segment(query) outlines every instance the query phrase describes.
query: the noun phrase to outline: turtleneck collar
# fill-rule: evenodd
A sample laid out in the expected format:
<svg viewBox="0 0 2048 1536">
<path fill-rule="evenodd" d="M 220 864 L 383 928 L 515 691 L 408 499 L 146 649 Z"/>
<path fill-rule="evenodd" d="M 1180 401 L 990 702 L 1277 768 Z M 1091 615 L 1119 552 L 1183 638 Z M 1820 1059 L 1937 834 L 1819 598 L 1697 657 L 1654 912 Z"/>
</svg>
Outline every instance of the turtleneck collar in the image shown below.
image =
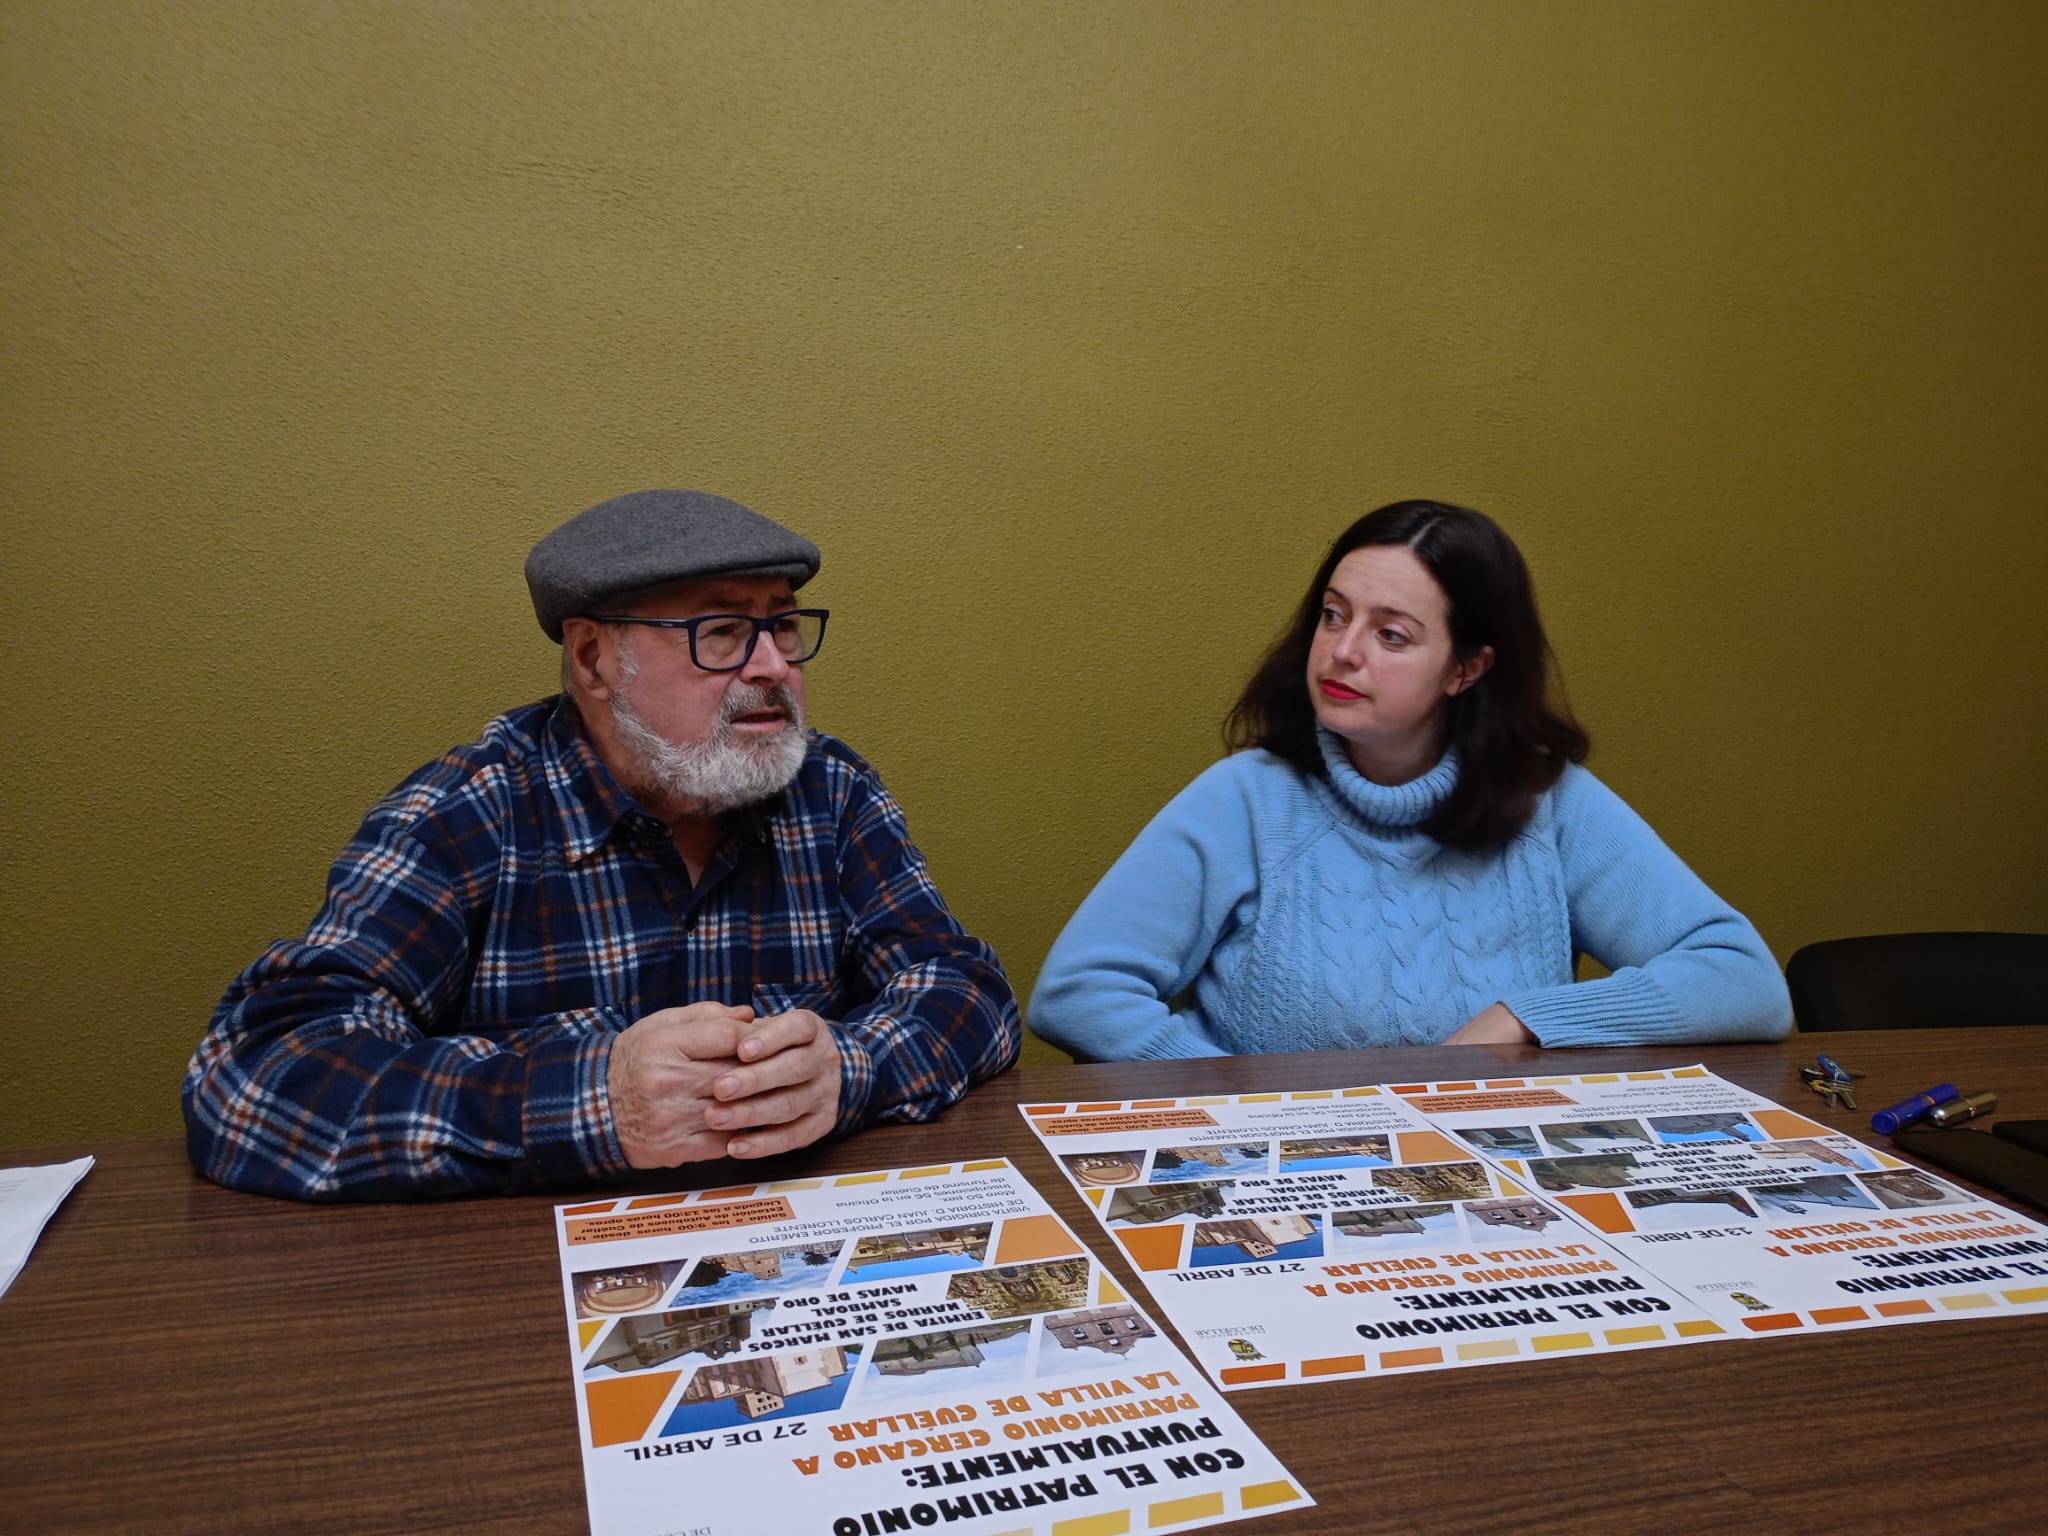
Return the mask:
<svg viewBox="0 0 2048 1536">
<path fill-rule="evenodd" d="M 1362 776 L 1349 761 L 1342 738 L 1318 724 L 1317 740 L 1333 791 L 1358 815 L 1376 825 L 1404 828 L 1413 827 L 1425 820 L 1456 785 L 1459 760 L 1455 749 L 1450 747 L 1427 773 L 1402 785 L 1390 786 L 1376 784 Z"/>
</svg>

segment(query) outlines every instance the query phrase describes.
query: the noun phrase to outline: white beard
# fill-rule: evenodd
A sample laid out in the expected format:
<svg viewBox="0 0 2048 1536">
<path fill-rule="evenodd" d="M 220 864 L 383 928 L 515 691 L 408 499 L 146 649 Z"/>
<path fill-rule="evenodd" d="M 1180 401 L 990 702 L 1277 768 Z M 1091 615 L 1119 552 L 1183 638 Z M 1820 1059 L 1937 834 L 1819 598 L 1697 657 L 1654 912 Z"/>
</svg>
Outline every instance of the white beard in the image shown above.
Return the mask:
<svg viewBox="0 0 2048 1536">
<path fill-rule="evenodd" d="M 691 803 L 713 815 L 763 801 L 782 791 L 799 772 L 809 750 L 802 708 L 788 687 L 761 688 L 735 680 L 724 697 L 714 734 L 707 741 L 678 745 L 656 733 L 632 706 L 630 690 L 638 671 L 629 653 L 622 653 L 619 680 L 612 686 L 611 715 L 620 740 L 634 762 L 640 782 L 628 788 L 649 790 L 666 801 Z M 779 706 L 790 718 L 787 727 L 764 739 L 734 738 L 730 723 L 737 715 Z"/>
</svg>

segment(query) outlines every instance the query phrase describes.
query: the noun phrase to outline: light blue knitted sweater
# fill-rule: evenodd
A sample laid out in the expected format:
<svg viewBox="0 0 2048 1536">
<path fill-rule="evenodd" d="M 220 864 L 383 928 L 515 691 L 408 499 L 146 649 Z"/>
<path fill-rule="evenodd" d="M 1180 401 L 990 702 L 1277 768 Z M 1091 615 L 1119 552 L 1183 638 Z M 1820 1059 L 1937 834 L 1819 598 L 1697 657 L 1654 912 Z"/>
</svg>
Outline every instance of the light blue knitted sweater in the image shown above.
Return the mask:
<svg viewBox="0 0 2048 1536">
<path fill-rule="evenodd" d="M 1503 848 L 1479 855 L 1448 850 L 1415 828 L 1455 783 L 1455 753 L 1408 785 L 1378 786 L 1355 772 L 1334 736 L 1319 731 L 1328 778 L 1310 778 L 1263 750 L 1234 754 L 1204 772 L 1157 815 L 1078 909 L 1048 955 L 1030 1006 L 1030 1026 L 1053 1043 L 1100 1059 L 1162 1058 L 1439 1042 L 1493 1002 L 1502 1002 L 1547 1046 L 1779 1039 L 1791 1025 L 1788 995 L 1775 961 L 1750 923 L 1719 899 L 1620 798 L 1576 764 L 1541 799 L 1529 824 Z M 1574 983 L 1574 957 L 1583 951 L 1613 970 L 1607 978 Z"/>
</svg>

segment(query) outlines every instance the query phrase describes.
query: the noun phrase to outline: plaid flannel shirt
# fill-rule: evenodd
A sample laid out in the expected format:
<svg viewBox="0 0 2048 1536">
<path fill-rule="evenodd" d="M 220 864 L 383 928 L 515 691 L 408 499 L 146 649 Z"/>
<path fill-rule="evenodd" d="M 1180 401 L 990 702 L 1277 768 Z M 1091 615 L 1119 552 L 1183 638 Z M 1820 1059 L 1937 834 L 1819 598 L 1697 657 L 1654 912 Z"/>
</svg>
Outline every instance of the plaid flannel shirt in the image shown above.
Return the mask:
<svg viewBox="0 0 2048 1536">
<path fill-rule="evenodd" d="M 923 1121 L 1017 1059 L 1021 1030 L 1016 999 L 991 947 L 965 933 L 946 908 L 880 776 L 844 743 L 817 733 L 797 779 L 776 800 L 730 817 L 701 879 L 693 883 L 663 824 L 638 808 L 588 746 L 572 705 L 558 697 L 499 716 L 480 737 L 417 771 L 373 809 L 332 868 L 324 905 L 303 939 L 277 942 L 230 985 L 190 1066 L 182 1089 L 190 1156 L 202 1173 L 231 1187 L 310 1199 L 385 1198 L 593 1180 L 627 1169 L 610 1118 L 605 1082 L 613 1038 L 637 1018 L 664 1007 L 711 999 L 768 1014 L 807 1007 L 833 1023 L 844 1061 L 838 1131 L 878 1120 Z"/>
</svg>

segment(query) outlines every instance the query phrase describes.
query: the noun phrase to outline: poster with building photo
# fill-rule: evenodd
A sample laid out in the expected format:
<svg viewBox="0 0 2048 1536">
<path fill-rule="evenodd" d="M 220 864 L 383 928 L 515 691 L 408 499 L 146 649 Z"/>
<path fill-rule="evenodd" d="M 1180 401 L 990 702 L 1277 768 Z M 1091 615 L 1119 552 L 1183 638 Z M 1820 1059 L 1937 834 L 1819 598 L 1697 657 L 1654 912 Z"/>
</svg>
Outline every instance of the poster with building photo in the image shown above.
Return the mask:
<svg viewBox="0 0 2048 1536">
<path fill-rule="evenodd" d="M 1105 1530 L 1178 1531 L 1313 1503 L 1215 1391 L 1005 1159 L 660 1195 L 623 1196 L 557 1207 L 557 1233 L 590 1517 L 594 1536 L 754 1536 L 763 1531 L 849 1536 L 936 1526 L 965 1534 Z"/>
<path fill-rule="evenodd" d="M 1405 1085 L 1392 1090 L 1435 1125 L 1702 1309 L 1747 1336 L 2048 1309 L 2048 1229 L 1815 1119 L 1692 1066 L 1655 1071 Z"/>
<path fill-rule="evenodd" d="M 1462 1141 L 1446 1136 L 1390 1088 L 1366 1088 L 1023 1106 L 1027 1120 L 1144 1280 L 1201 1365 L 1230 1390 L 1377 1373 L 1468 1366 L 1722 1338 L 1729 1332 Z"/>
</svg>

